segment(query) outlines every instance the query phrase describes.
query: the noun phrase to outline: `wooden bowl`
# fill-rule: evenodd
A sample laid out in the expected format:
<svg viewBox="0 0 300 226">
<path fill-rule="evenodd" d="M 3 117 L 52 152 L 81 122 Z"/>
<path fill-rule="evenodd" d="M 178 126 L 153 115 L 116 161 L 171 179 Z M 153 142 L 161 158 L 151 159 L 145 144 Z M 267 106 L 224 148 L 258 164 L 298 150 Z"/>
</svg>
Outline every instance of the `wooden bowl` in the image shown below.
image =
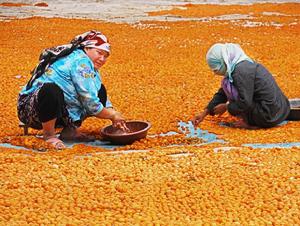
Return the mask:
<svg viewBox="0 0 300 226">
<path fill-rule="evenodd" d="M 135 141 L 139 140 L 146 137 L 147 135 L 148 130 L 150 129 L 151 125 L 149 122 L 141 121 L 127 121 L 126 124 L 130 131 L 129 133 L 125 132 L 118 128 L 116 128 L 111 125 L 105 127 L 101 129 L 101 135 L 103 136 L 104 140 L 107 140 L 115 144 L 131 144 Z"/>
</svg>

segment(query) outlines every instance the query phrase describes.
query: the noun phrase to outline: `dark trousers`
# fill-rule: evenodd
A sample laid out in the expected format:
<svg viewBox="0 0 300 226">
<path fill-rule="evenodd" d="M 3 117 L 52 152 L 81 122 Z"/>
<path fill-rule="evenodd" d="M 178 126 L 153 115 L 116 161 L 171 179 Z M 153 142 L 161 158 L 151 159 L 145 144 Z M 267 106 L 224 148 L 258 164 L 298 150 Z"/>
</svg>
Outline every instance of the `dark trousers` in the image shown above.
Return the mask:
<svg viewBox="0 0 300 226">
<path fill-rule="evenodd" d="M 55 124 L 59 125 L 64 124 L 61 120 L 65 113 L 66 112 L 65 107 L 66 106 L 62 89 L 57 85 L 53 83 L 47 83 L 43 85 L 38 94 L 38 101 L 37 108 L 39 120 L 43 123 L 52 120 L 52 119 L 57 118 L 57 123 Z M 104 107 L 106 106 L 107 96 L 107 92 L 105 87 L 102 83 L 100 90 L 98 92 L 98 96 L 100 100 Z M 77 124 L 81 124 L 81 122 L 74 122 Z"/>
</svg>

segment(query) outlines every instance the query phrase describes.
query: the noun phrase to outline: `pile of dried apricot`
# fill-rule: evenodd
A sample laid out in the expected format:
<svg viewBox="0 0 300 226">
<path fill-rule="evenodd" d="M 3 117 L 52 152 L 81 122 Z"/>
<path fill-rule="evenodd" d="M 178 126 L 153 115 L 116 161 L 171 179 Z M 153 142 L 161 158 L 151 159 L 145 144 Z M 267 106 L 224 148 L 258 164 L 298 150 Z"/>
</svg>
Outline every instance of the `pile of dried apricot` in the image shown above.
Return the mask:
<svg viewBox="0 0 300 226">
<path fill-rule="evenodd" d="M 269 129 L 245 130 L 220 126 L 221 121 L 234 121 L 232 116 L 207 117 L 199 127 L 215 134 L 227 143 L 200 145 L 204 141 L 185 138 L 183 134 L 167 137 L 156 137 L 152 135 L 174 131 L 178 132 L 178 121 L 187 121 L 203 109 L 220 85 L 221 78 L 213 75 L 206 64 L 205 55 L 209 47 L 216 42 L 238 42 L 248 55 L 268 68 L 288 98 L 300 97 L 299 81 L 300 73 L 300 26 L 299 22 L 300 8 L 298 3 L 281 4 L 255 4 L 250 6 L 190 5 L 152 14 L 199 18 L 207 16 L 208 20 L 168 22 L 155 21 L 132 24 L 117 24 L 92 20 L 48 18 L 10 19 L 0 20 L 0 71 L 1 77 L 0 98 L 0 141 L 37 150 L 51 148 L 35 135 L 41 135 L 40 131 L 29 129 L 29 136 L 24 136 L 18 122 L 16 110 L 18 94 L 21 88 L 30 78 L 30 72 L 36 64 L 41 50 L 45 48 L 67 43 L 76 35 L 92 29 L 101 30 L 109 39 L 112 46 L 112 53 L 107 63 L 100 71 L 114 107 L 130 120 L 146 120 L 152 123 L 149 137 L 114 151 L 79 144 L 60 152 L 52 150 L 41 152 L 0 147 L 0 223 L 6 225 L 47 225 L 51 224 L 74 225 L 241 225 L 299 225 L 300 199 L 300 148 L 274 149 L 254 149 L 241 146 L 246 143 L 264 143 L 299 142 L 300 122 L 292 122 Z M 97 135 L 102 127 L 111 122 L 89 117 L 80 128 L 84 132 Z M 236 147 L 229 151 L 214 151 L 220 146 Z M 238 13 L 245 16 L 241 19 L 221 16 Z M 144 152 L 123 153 L 127 149 L 148 150 Z"/>
</svg>

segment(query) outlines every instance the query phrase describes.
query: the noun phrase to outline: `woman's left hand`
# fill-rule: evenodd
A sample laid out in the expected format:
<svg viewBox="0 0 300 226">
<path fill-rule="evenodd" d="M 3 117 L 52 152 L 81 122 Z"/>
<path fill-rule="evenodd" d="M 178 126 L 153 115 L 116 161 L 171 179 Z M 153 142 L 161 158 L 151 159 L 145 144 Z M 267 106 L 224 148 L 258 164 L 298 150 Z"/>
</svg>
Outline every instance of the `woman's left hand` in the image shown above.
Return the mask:
<svg viewBox="0 0 300 226">
<path fill-rule="evenodd" d="M 227 110 L 227 105 L 225 102 L 224 104 L 220 104 L 215 107 L 214 106 L 213 113 L 217 115 L 221 115 L 225 113 Z"/>
<path fill-rule="evenodd" d="M 123 117 L 119 112 L 115 112 L 112 119 L 112 125 L 115 127 L 120 129 L 125 132 L 130 132 L 130 131 L 126 124 L 126 120 Z"/>
<path fill-rule="evenodd" d="M 127 127 L 126 122 L 125 120 L 117 120 L 113 121 L 113 126 L 120 129 L 125 132 L 130 132 L 129 128 Z"/>
</svg>

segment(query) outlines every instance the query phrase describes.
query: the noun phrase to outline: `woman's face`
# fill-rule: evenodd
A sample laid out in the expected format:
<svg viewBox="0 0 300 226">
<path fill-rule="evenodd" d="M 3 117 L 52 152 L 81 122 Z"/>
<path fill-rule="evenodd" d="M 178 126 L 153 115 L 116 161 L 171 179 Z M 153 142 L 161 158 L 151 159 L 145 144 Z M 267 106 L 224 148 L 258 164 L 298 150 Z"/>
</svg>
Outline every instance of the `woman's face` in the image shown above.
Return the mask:
<svg viewBox="0 0 300 226">
<path fill-rule="evenodd" d="M 227 70 L 225 63 L 222 63 L 219 68 L 215 69 L 213 69 L 213 72 L 217 75 L 225 76 L 226 72 L 226 68 Z"/>
<path fill-rule="evenodd" d="M 88 56 L 92 61 L 94 65 L 95 69 L 99 69 L 101 67 L 105 64 L 108 57 L 109 57 L 109 53 L 103 50 L 95 48 L 86 48 L 85 51 Z"/>
<path fill-rule="evenodd" d="M 208 50 L 206 57 L 206 60 L 211 70 L 217 75 L 225 76 L 227 69 L 226 64 L 225 64 L 222 52 L 223 44 L 220 44 L 218 43 L 214 45 Z"/>
</svg>

